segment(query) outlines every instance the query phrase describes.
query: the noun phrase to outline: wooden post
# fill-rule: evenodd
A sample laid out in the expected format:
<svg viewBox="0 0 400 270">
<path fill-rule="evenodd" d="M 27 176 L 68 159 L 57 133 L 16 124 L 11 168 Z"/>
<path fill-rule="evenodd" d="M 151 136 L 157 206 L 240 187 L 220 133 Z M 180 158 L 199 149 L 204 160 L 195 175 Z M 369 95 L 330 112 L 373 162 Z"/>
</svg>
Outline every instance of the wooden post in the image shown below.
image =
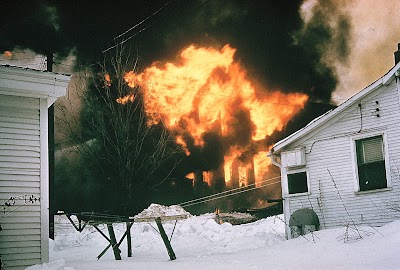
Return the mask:
<svg viewBox="0 0 400 270">
<path fill-rule="evenodd" d="M 130 231 L 128 230 L 127 229 L 121 238 L 119 242 L 114 245 L 113 243 L 112 245 L 112 240 L 108 237 L 95 225 L 93 225 L 100 233 L 104 237 L 106 238 L 109 243 L 107 246 L 97 257 L 99 259 L 103 256 L 110 247 L 115 247 L 113 248 L 118 249 L 118 252 L 120 255 L 121 251 L 119 248 L 119 247 L 128 233 L 128 231 L 130 235 Z M 128 247 L 129 249 L 129 245 L 128 243 Z M 128 250 L 128 254 L 129 256 L 129 252 Z M 112 227 L 111 228 L 113 231 Z M 132 227 L 132 224 L 131 225 Z M 130 230 L 130 227 L 129 228 Z M 115 240 L 116 242 L 116 239 Z"/>
<path fill-rule="evenodd" d="M 161 222 L 161 218 L 159 217 L 158 216 L 155 220 L 156 223 L 158 227 L 160 234 L 167 249 L 169 256 L 171 260 L 175 260 L 176 258 L 175 254 L 170 243 Z"/>
<path fill-rule="evenodd" d="M 127 246 L 128 250 L 127 251 L 127 255 L 128 257 L 132 257 L 132 252 L 131 235 L 131 231 L 130 231 L 132 224 L 131 222 L 126 222 L 127 230 Z"/>
<path fill-rule="evenodd" d="M 121 257 L 120 252 L 121 252 L 118 247 L 116 240 L 115 234 L 113 229 L 113 225 L 111 224 L 107 224 L 108 232 L 109 230 L 110 239 L 110 243 L 113 249 L 114 255 L 116 260 L 121 260 Z"/>
<path fill-rule="evenodd" d="M 55 212 L 57 212 L 54 206 L 55 196 L 55 164 L 54 153 L 55 149 L 54 146 L 55 140 L 54 142 L 55 137 L 54 130 L 54 103 L 48 109 L 48 157 L 49 173 L 48 178 L 49 198 L 49 238 L 54 239 L 54 216 Z M 47 71 L 53 72 L 53 64 L 54 62 L 53 57 L 53 53 L 47 52 Z"/>
</svg>

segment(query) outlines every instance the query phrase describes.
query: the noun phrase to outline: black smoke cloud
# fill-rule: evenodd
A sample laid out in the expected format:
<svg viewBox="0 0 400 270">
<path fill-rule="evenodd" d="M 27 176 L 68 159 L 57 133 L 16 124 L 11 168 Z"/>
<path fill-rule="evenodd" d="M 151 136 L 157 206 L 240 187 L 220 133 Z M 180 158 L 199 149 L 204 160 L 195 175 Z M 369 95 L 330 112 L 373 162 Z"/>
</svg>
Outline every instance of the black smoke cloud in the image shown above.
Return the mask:
<svg viewBox="0 0 400 270">
<path fill-rule="evenodd" d="M 28 48 L 39 53 L 53 52 L 63 57 L 72 51 L 76 56 L 78 62 L 98 61 L 104 57 L 103 51 L 122 41 L 130 48 L 133 55 L 139 54 L 142 69 L 157 60 L 163 61 L 174 59 L 182 48 L 190 44 L 221 47 L 228 43 L 237 50 L 235 57 L 248 71 L 248 75 L 255 79 L 266 89 L 306 93 L 310 98 L 303 114 L 295 118 L 283 132 L 275 132 L 272 137 L 266 139 L 266 143 L 274 143 L 273 138 L 284 137 L 330 107 L 326 108 L 318 103 L 329 103 L 337 82 L 333 61 L 345 62 L 349 53 L 348 38 L 351 28 L 350 21 L 345 11 L 340 8 L 341 1 L 319 0 L 312 8 L 312 15 L 305 21 L 300 10 L 303 3 L 301 0 L 246 0 L 156 0 L 130 1 L 126 0 L 100 1 L 33 0 L 29 1 L 13 0 L 2 1 L 2 15 L 0 19 L 0 51 L 11 50 L 16 47 Z M 238 108 L 231 121 L 232 132 L 229 141 L 241 145 L 249 144 L 253 127 L 246 111 L 242 111 Z M 220 140 L 214 136 L 206 135 L 208 149 L 199 149 L 198 157 L 212 156 L 212 148 L 221 152 L 225 151 L 217 144 Z M 222 162 L 224 158 L 217 158 L 216 162 Z M 215 167 L 211 164 L 206 165 L 210 168 Z M 191 159 L 196 160 L 194 153 Z M 113 49 L 106 52 L 112 53 Z"/>
<path fill-rule="evenodd" d="M 117 0 L 110 2 L 89 0 L 76 2 L 63 0 L 54 1 L 38 0 L 26 1 L 8 0 L 2 2 L 2 15 L 0 19 L 0 47 L 1 51 L 10 50 L 16 47 L 28 48 L 40 53 L 53 52 L 64 56 L 72 50 L 80 60 L 96 61 L 102 57 L 102 51 L 122 41 L 134 51 L 139 53 L 143 67 L 157 60 L 172 59 L 185 45 L 194 44 L 206 46 L 222 46 L 228 43 L 237 49 L 236 58 L 249 70 L 249 74 L 269 88 L 289 92 L 303 92 L 309 94 L 312 100 L 329 101 L 337 82 L 334 69 L 328 59 L 346 61 L 349 51 L 347 41 L 351 26 L 345 12 L 340 9 L 337 1 L 321 1 L 313 7 L 313 15 L 306 24 L 301 15 L 300 8 L 303 2 L 298 0 L 252 1 L 205 0 L 169 1 L 164 0 L 140 1 Z M 126 30 L 127 33 L 116 39 L 113 39 Z M 133 30 L 127 30 L 138 24 Z"/>
<path fill-rule="evenodd" d="M 2 1 L 1 10 L 2 8 L 2 14 L 0 17 L 0 51 L 12 50 L 17 46 L 30 49 L 38 53 L 46 54 L 52 51 L 60 53 L 64 52 L 62 42 L 61 32 L 59 27 L 57 11 L 55 7 L 48 4 L 43 1 L 36 0 L 30 1 L 15 1 Z"/>
<path fill-rule="evenodd" d="M 227 120 L 227 129 L 225 139 L 227 144 L 227 147 L 232 146 L 238 146 L 242 148 L 246 148 L 250 146 L 251 139 L 256 128 L 254 124 L 252 123 L 249 110 L 243 107 L 240 100 L 235 100 L 232 105 L 232 109 Z"/>
</svg>

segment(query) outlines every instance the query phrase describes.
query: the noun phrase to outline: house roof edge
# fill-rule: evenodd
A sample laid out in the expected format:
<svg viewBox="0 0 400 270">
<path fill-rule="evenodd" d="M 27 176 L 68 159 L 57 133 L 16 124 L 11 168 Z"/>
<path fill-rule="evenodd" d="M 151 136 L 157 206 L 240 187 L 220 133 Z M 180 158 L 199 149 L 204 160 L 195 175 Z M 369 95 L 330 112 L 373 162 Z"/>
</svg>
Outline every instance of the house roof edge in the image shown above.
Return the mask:
<svg viewBox="0 0 400 270">
<path fill-rule="evenodd" d="M 66 95 L 66 90 L 71 79 L 71 76 L 50 72 L 45 72 L 29 69 L 25 69 L 14 67 L 0 66 L 0 94 L 7 95 L 44 98 L 57 98 Z"/>
<path fill-rule="evenodd" d="M 270 154 L 282 152 L 283 148 L 290 144 L 315 130 L 315 129 L 329 120 L 335 117 L 343 111 L 367 95 L 375 90 L 382 85 L 387 85 L 397 76 L 399 76 L 400 62 L 399 62 L 384 75 L 374 82 L 356 94 L 351 97 L 334 109 L 331 110 L 314 119 L 310 122 L 304 127 L 295 132 L 281 140 L 275 143 L 271 149 Z"/>
</svg>

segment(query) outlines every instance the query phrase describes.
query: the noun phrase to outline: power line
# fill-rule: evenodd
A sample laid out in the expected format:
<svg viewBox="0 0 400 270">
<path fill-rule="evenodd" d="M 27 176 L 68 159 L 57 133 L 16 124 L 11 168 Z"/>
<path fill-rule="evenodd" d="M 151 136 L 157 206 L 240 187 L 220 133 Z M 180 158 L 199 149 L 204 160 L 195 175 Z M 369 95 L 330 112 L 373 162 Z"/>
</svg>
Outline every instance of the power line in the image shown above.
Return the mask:
<svg viewBox="0 0 400 270">
<path fill-rule="evenodd" d="M 157 14 L 172 2 L 172 0 L 162 6 L 161 8 L 154 12 L 143 20 L 116 37 L 115 36 L 114 41 L 119 38 L 126 34 L 137 27 L 156 15 Z M 102 53 L 104 53 L 112 49 L 125 43 L 132 38 L 136 36 L 147 29 L 155 23 L 155 21 L 147 26 L 136 32 L 132 35 L 118 43 L 102 51 Z"/>
<path fill-rule="evenodd" d="M 183 207 L 185 207 L 202 203 L 209 201 L 218 199 L 238 194 L 249 191 L 267 186 L 281 182 L 279 181 L 264 185 L 258 186 L 260 187 L 249 188 L 250 186 L 254 186 L 263 183 L 269 182 L 276 179 L 280 178 L 280 176 L 275 177 L 271 178 L 258 182 L 259 183 L 254 183 L 244 187 L 241 187 L 214 194 L 206 196 L 192 200 L 178 204 L 179 205 Z"/>
<path fill-rule="evenodd" d="M 248 189 L 247 189 L 233 193 L 228 194 L 214 198 L 212 198 L 189 204 L 181 205 L 182 207 L 186 207 L 195 205 L 219 199 L 235 195 L 246 192 L 250 191 L 264 187 L 276 184 L 281 182 L 282 181 L 277 181 L 272 183 L 266 184 L 261 186 Z"/>
<path fill-rule="evenodd" d="M 192 11 L 191 10 L 190 15 L 193 15 L 194 14 L 209 2 L 211 0 L 206 0 L 197 7 Z M 160 31 L 157 35 L 153 36 L 152 40 L 153 39 L 154 39 L 160 36 L 161 35 Z M 177 26 L 178 22 L 174 23 L 171 28 L 170 26 L 168 29 L 172 29 L 173 27 Z M 183 20 L 178 21 L 181 23 L 182 21 Z"/>
<path fill-rule="evenodd" d="M 135 28 L 143 23 L 149 19 L 154 16 L 158 13 L 173 1 L 169 1 L 168 3 L 164 4 L 161 8 L 154 12 L 149 16 L 140 22 L 136 24 L 132 27 L 127 30 L 121 34 L 115 37 L 114 40 L 118 39 L 119 38 Z"/>
<path fill-rule="evenodd" d="M 230 193 L 234 191 L 248 188 L 249 186 L 253 186 L 258 184 L 261 183 L 268 182 L 272 180 L 274 180 L 280 178 L 280 176 L 276 176 L 278 177 L 275 177 L 260 181 L 261 182 L 250 184 L 248 185 L 243 187 L 239 187 L 234 189 L 229 190 L 214 194 L 210 195 L 195 199 L 185 202 L 179 204 L 177 204 L 182 206 L 183 205 L 201 200 L 213 197 L 222 195 L 223 194 Z"/>
<path fill-rule="evenodd" d="M 160 20 L 161 19 L 159 19 L 140 30 L 135 33 L 129 37 L 114 45 L 102 51 L 102 53 L 104 53 L 118 46 L 123 44 L 132 38 L 136 36 L 150 27 Z M 162 6 L 159 10 L 158 10 L 145 19 L 143 21 L 132 27 L 123 33 L 117 36 L 114 40 L 122 36 L 139 25 L 146 21 L 150 18 L 153 17 L 168 5 L 172 2 L 172 0 Z M 193 14 L 208 3 L 211 0 L 206 0 L 197 7 L 191 12 L 189 13 Z M 159 33 L 151 38 L 154 39 L 160 36 L 162 32 L 157 32 Z M 171 27 L 167 28 L 170 29 L 176 26 L 177 24 L 178 23 L 174 23 Z M 182 23 L 182 20 L 178 21 Z"/>
</svg>

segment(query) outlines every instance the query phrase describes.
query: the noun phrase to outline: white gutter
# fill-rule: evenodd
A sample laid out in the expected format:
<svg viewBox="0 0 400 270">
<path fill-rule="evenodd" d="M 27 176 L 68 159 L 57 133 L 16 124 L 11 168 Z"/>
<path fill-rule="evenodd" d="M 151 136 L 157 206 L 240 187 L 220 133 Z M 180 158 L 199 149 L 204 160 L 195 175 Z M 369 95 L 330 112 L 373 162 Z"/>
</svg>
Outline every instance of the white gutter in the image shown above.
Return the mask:
<svg viewBox="0 0 400 270">
<path fill-rule="evenodd" d="M 275 161 L 277 160 L 275 159 L 279 157 L 275 155 L 271 152 L 269 152 L 267 153 L 269 154 L 265 155 L 271 159 L 271 163 L 276 166 L 280 168 L 282 168 L 282 166 L 279 162 Z"/>
<path fill-rule="evenodd" d="M 12 67 L 0 66 L 0 93 L 3 95 L 22 96 L 26 97 L 43 98 L 47 99 L 47 105 L 48 107 L 58 98 L 66 94 L 66 90 L 70 81 L 71 77 L 67 75 L 63 75 L 55 73 Z"/>
</svg>

